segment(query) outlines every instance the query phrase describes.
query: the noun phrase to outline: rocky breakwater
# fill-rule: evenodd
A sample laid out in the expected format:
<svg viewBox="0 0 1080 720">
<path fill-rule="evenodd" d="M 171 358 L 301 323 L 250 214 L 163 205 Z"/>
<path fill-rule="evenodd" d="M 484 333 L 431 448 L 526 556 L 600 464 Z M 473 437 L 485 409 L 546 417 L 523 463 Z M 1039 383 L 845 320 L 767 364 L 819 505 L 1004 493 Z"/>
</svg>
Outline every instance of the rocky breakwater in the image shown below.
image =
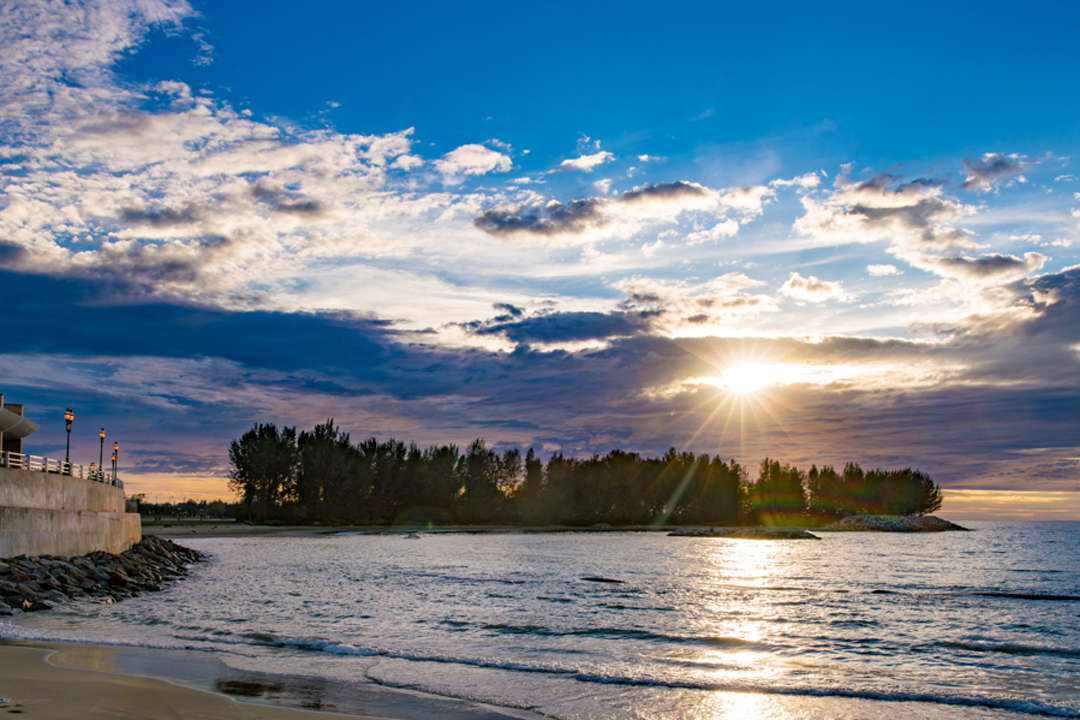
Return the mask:
<svg viewBox="0 0 1080 720">
<path fill-rule="evenodd" d="M 71 600 L 85 598 L 98 602 L 111 603 L 161 589 L 168 582 L 187 575 L 187 565 L 205 560 L 204 554 L 154 536 L 148 536 L 119 555 L 99 551 L 83 556 L 67 558 L 45 555 L 33 557 L 19 556 L 15 558 L 0 560 L 0 616 L 10 616 L 26 611 L 46 610 Z"/>
<path fill-rule="evenodd" d="M 924 532 L 965 531 L 969 529 L 946 520 L 933 516 L 857 515 L 848 517 L 823 529 L 829 531 L 868 531 L 891 532 Z"/>
</svg>

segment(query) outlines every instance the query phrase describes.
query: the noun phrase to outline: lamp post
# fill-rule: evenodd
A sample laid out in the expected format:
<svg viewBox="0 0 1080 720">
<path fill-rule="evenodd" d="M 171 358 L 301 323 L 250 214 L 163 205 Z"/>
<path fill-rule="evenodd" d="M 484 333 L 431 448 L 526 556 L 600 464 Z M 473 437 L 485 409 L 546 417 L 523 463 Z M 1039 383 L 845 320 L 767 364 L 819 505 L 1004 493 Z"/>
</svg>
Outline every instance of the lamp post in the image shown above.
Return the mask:
<svg viewBox="0 0 1080 720">
<path fill-rule="evenodd" d="M 98 465 L 99 471 L 103 473 L 103 451 L 104 441 L 106 433 L 103 427 L 99 432 L 100 444 L 99 457 L 99 461 Z"/>
<path fill-rule="evenodd" d="M 64 413 L 64 418 L 66 422 L 67 439 L 67 443 L 65 457 L 65 463 L 70 465 L 70 437 L 74 415 L 72 409 L 67 408 Z"/>
<path fill-rule="evenodd" d="M 112 459 L 113 467 L 113 483 L 115 486 L 117 479 L 118 459 L 118 455 L 119 447 L 118 442 L 114 442 Z"/>
</svg>

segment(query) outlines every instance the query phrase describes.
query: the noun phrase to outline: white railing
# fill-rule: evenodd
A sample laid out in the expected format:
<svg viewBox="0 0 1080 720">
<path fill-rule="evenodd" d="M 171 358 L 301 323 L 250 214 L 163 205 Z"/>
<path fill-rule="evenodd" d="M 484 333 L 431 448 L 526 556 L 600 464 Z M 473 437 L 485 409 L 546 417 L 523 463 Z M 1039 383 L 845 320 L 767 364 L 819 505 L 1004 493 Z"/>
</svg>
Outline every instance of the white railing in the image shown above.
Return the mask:
<svg viewBox="0 0 1080 720">
<path fill-rule="evenodd" d="M 75 464 L 38 456 L 4 451 L 0 453 L 0 467 L 63 475 L 82 478 L 123 488 L 123 482 L 113 475 L 96 468 L 86 468 L 80 464 Z"/>
</svg>

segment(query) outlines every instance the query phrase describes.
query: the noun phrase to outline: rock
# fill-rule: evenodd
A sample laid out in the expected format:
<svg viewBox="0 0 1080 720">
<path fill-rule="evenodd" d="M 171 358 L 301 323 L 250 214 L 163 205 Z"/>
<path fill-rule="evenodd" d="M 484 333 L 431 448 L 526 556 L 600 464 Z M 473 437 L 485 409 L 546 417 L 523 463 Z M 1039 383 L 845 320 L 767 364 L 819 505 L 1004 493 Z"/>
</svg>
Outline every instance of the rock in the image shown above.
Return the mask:
<svg viewBox="0 0 1080 720">
<path fill-rule="evenodd" d="M 85 556 L 66 559 L 45 555 L 34 558 L 20 557 L 0 561 L 0 615 L 10 616 L 26 610 L 42 611 L 77 598 L 90 597 L 98 602 L 110 603 L 152 591 L 160 590 L 164 581 L 187 575 L 186 565 L 204 560 L 204 554 L 153 536 L 148 536 L 128 550 L 118 556 L 98 551 Z"/>
<path fill-rule="evenodd" d="M 859 515 L 847 517 L 822 529 L 829 531 L 868 531 L 891 532 L 923 532 L 964 531 L 968 529 L 934 516 L 922 516 L 912 515 L 908 516 L 886 515 Z"/>
</svg>

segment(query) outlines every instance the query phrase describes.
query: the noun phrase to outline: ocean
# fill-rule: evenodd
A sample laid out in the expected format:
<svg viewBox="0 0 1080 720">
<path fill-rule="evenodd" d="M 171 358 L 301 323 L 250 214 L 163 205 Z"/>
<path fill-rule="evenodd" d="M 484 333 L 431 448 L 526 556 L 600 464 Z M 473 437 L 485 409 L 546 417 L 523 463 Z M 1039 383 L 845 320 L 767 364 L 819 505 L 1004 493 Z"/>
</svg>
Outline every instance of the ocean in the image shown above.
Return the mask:
<svg viewBox="0 0 1080 720">
<path fill-rule="evenodd" d="M 942 718 L 1080 717 L 1080 523 L 970 523 L 973 532 L 911 534 L 818 532 L 821 541 L 674 537 L 652 532 L 467 533 L 343 534 L 300 537 L 194 538 L 178 541 L 212 556 L 187 578 L 158 593 L 107 606 L 85 601 L 0 621 L 0 636 L 13 639 L 64 640 L 143 648 L 183 649 L 221 662 L 235 675 L 217 682 L 217 689 L 248 696 L 290 698 L 302 705 L 350 711 L 349 689 L 400 688 L 562 718 Z"/>
</svg>

